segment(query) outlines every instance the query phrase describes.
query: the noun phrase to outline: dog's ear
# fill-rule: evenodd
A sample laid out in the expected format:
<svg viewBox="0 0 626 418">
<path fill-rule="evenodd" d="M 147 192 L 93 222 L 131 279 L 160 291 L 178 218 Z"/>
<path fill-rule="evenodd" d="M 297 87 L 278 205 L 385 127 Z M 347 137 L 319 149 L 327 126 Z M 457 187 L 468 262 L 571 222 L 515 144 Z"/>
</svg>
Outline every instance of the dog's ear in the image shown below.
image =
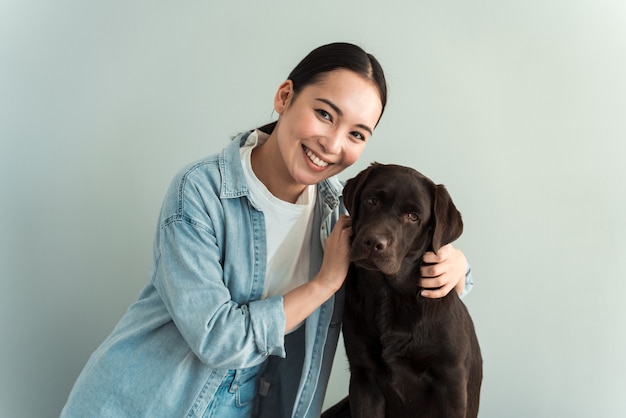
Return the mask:
<svg viewBox="0 0 626 418">
<path fill-rule="evenodd" d="M 435 253 L 443 246 L 448 244 L 454 241 L 461 236 L 463 229 L 463 224 L 461 215 L 455 206 L 445 186 L 441 185 L 435 185 L 434 192 L 433 216 L 434 220 L 434 228 L 432 244 L 432 248 Z"/>
<path fill-rule="evenodd" d="M 374 162 L 367 168 L 360 172 L 354 177 L 348 180 L 345 185 L 343 191 L 343 196 L 344 204 L 351 217 L 356 218 L 358 210 L 360 198 L 360 195 L 367 178 L 370 174 L 379 164 Z"/>
</svg>

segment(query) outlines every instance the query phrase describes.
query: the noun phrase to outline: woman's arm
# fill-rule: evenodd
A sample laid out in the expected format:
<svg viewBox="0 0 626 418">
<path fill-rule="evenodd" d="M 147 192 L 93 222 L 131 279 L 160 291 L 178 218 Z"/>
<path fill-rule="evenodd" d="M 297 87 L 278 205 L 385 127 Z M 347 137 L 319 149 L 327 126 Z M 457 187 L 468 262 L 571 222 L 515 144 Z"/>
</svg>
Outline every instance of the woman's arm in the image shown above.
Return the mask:
<svg viewBox="0 0 626 418">
<path fill-rule="evenodd" d="M 349 265 L 350 237 L 352 233 L 351 220 L 348 216 L 342 215 L 338 220 L 326 241 L 323 261 L 320 271 L 313 280 L 294 289 L 285 294 L 283 300 L 286 319 L 285 331 L 287 332 L 293 329 L 333 295 L 342 285 L 347 275 Z"/>
</svg>

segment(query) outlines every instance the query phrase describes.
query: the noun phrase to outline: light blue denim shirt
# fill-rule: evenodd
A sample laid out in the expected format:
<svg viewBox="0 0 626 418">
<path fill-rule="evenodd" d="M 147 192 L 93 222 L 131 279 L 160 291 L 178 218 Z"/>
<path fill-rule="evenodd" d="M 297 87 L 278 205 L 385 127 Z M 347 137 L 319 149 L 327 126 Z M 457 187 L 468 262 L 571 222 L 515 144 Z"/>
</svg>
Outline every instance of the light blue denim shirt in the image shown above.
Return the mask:
<svg viewBox="0 0 626 418">
<path fill-rule="evenodd" d="M 332 297 L 310 316 L 300 332 L 294 334 L 290 362 L 265 362 L 270 357 L 286 358 L 285 316 L 282 295 L 261 300 L 264 284 L 266 260 L 264 217 L 249 200 L 238 149 L 248 135 L 243 133 L 219 154 L 191 165 L 177 175 L 168 190 L 162 208 L 154 245 L 154 261 L 150 281 L 116 326 L 112 333 L 92 355 L 76 382 L 62 413 L 62 417 L 202 417 L 218 386 L 231 369 L 240 369 L 265 364 L 263 387 L 268 400 L 291 391 L 294 417 L 318 417 L 340 330 L 341 294 Z M 319 184 L 315 219 L 316 223 L 311 261 L 311 276 L 319 271 L 323 254 L 322 246 L 340 213 L 341 183 L 334 177 Z M 281 373 L 291 373 L 298 377 L 297 382 L 273 378 Z M 281 368 L 299 366 L 297 373 Z M 263 410 L 269 411 L 272 407 L 265 404 Z M 288 390 L 281 390 L 277 385 L 286 386 Z"/>
<path fill-rule="evenodd" d="M 241 134 L 220 153 L 189 166 L 177 175 L 168 190 L 162 207 L 154 245 L 154 261 L 149 282 L 119 322 L 111 334 L 92 355 L 77 380 L 62 413 L 61 417 L 203 417 L 221 385 L 230 376 L 240 377 L 236 370 L 254 370 L 259 377 L 249 398 L 257 397 L 257 417 L 277 417 L 318 418 L 320 414 L 340 330 L 343 296 L 342 289 L 315 311 L 298 331 L 285 336 L 285 318 L 282 295 L 261 300 L 264 284 L 266 258 L 264 217 L 250 200 L 240 160 L 239 148 L 249 134 Z M 340 198 L 342 185 L 334 176 L 319 184 L 314 223 L 311 262 L 311 277 L 320 270 L 323 254 L 323 245 L 339 215 L 345 212 Z M 466 293 L 473 282 L 468 272 Z M 232 384 L 230 390 L 239 390 L 238 385 Z"/>
</svg>

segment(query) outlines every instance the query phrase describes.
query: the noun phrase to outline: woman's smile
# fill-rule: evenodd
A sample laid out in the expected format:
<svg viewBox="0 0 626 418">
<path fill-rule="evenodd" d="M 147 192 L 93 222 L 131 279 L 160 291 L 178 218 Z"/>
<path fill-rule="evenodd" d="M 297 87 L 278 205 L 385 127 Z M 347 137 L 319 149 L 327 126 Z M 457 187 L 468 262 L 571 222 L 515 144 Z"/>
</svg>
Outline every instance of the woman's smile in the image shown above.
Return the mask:
<svg viewBox="0 0 626 418">
<path fill-rule="evenodd" d="M 319 157 L 312 151 L 304 145 L 302 145 L 305 154 L 308 158 L 310 162 L 312 162 L 315 167 L 320 169 L 324 169 L 326 167 L 331 163 L 322 159 Z"/>
</svg>

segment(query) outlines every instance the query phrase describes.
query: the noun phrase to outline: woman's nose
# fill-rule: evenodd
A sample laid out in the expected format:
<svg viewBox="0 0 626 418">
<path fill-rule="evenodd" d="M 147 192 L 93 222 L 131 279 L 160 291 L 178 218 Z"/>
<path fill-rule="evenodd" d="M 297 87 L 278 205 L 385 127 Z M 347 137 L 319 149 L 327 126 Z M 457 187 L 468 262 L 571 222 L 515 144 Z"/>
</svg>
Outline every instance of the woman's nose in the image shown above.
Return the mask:
<svg viewBox="0 0 626 418">
<path fill-rule="evenodd" d="M 341 146 L 340 136 L 338 130 L 333 130 L 320 137 L 319 142 L 324 152 L 330 154 L 339 153 Z"/>
</svg>

